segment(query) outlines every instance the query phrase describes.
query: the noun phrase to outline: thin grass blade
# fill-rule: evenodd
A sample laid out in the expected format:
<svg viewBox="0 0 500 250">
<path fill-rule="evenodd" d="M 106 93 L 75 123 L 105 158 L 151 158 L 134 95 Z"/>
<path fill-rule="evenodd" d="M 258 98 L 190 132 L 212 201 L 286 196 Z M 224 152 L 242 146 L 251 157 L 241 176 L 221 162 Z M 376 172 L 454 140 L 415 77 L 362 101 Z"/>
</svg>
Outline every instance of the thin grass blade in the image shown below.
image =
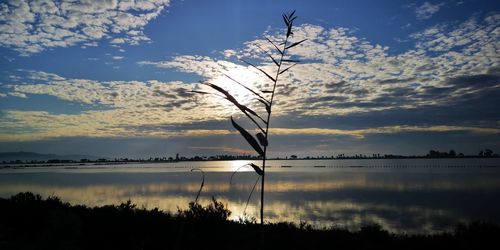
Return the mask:
<svg viewBox="0 0 500 250">
<path fill-rule="evenodd" d="M 271 56 L 273 55 L 267 54 L 275 64 L 275 65 L 279 67 L 280 66 L 278 62 Z"/>
<path fill-rule="evenodd" d="M 242 168 L 247 166 L 247 164 L 246 164 L 242 166 L 241 166 L 235 170 L 232 174 L 230 178 L 230 184 L 232 184 L 232 181 L 235 174 Z"/>
<path fill-rule="evenodd" d="M 255 171 L 258 175 L 262 176 L 264 173 L 262 169 L 260 167 L 253 163 L 248 163 L 247 165 L 251 166 Z"/>
<path fill-rule="evenodd" d="M 298 60 L 286 59 L 281 60 L 284 62 L 298 63 L 301 61 Z"/>
<path fill-rule="evenodd" d="M 257 100 L 264 104 L 267 112 L 270 113 L 271 113 L 271 108 L 269 104 L 266 100 L 258 99 Z"/>
<path fill-rule="evenodd" d="M 291 68 L 297 64 L 294 64 L 292 65 L 281 71 L 280 71 L 279 75 L 283 74 L 284 73 Z"/>
<path fill-rule="evenodd" d="M 261 176 L 259 175 L 256 180 L 250 193 L 247 199 L 247 201 L 245 207 L 243 211 L 243 214 L 245 214 L 251 197 L 259 180 Z"/>
<path fill-rule="evenodd" d="M 263 174 L 263 170 L 261 170 L 261 168 L 256 165 L 252 163 L 247 163 L 249 164 L 246 164 L 242 166 L 241 166 L 235 170 L 232 174 L 230 178 L 230 184 L 232 184 L 232 181 L 235 174 L 242 168 L 249 166 L 251 166 L 259 176 L 262 176 Z"/>
<path fill-rule="evenodd" d="M 260 46 L 257 44 L 255 45 L 264 53 L 269 57 L 271 58 L 271 59 L 276 65 L 277 66 L 279 67 L 279 63 L 274 59 L 274 57 Z"/>
<path fill-rule="evenodd" d="M 287 27 L 288 25 L 289 27 L 289 23 L 288 18 L 284 13 L 283 15 L 283 19 Z"/>
<path fill-rule="evenodd" d="M 277 48 L 279 47 L 267 37 L 265 37 L 267 41 L 268 41 L 274 46 L 276 50 L 279 50 L 277 51 L 281 54 L 283 54 L 283 50 L 282 52 L 281 49 Z"/>
<path fill-rule="evenodd" d="M 276 80 L 266 72 L 253 64 L 245 60 L 241 60 L 245 63 L 253 67 L 258 70 L 264 74 L 270 79 L 274 82 L 276 82 Z"/>
<path fill-rule="evenodd" d="M 214 84 L 205 82 L 204 84 L 213 88 L 223 94 L 227 100 L 231 102 L 237 107 L 244 113 L 246 114 L 249 113 L 253 115 L 263 121 L 264 121 L 262 117 L 261 117 L 254 111 L 246 106 L 239 103 L 229 92 L 222 88 Z"/>
<path fill-rule="evenodd" d="M 200 171 L 202 174 L 202 180 L 200 188 L 195 199 L 195 205 L 197 202 L 199 197 L 204 186 L 204 182 L 205 178 L 204 171 L 198 168 L 195 168 L 190 170 L 191 172 L 196 171 Z"/>
<path fill-rule="evenodd" d="M 222 98 L 227 99 L 225 96 L 220 95 L 216 93 L 212 93 L 203 91 L 199 91 L 193 90 L 192 91 L 188 91 L 190 92 L 200 94 L 214 95 Z"/>
<path fill-rule="evenodd" d="M 307 40 L 308 39 L 304 39 L 298 42 L 296 42 L 286 47 L 285 49 L 289 49 L 298 45 Z"/>
<path fill-rule="evenodd" d="M 223 75 L 225 76 L 236 83 L 243 87 L 255 95 L 264 100 L 267 101 L 266 98 L 265 98 L 259 94 L 255 91 L 238 81 L 226 74 Z"/>
</svg>

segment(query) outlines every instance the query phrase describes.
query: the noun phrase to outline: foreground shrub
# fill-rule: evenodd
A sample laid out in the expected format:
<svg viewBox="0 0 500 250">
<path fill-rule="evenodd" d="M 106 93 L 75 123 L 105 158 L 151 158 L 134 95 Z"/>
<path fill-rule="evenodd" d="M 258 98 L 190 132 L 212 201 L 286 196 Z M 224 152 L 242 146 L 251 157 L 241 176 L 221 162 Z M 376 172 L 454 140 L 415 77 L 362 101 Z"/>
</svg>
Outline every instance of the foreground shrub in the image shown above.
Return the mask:
<svg viewBox="0 0 500 250">
<path fill-rule="evenodd" d="M 231 211 L 226 208 L 223 203 L 216 200 L 215 197 L 212 197 L 212 203 L 205 207 L 204 207 L 198 203 L 194 202 L 189 202 L 189 209 L 185 210 L 178 209 L 178 216 L 188 219 L 193 219 L 213 221 L 226 221 L 230 217 Z"/>
<path fill-rule="evenodd" d="M 55 197 L 44 199 L 40 196 L 30 193 L 21 193 L 6 199 L 0 198 L 0 250 L 21 249 L 118 249 L 122 250 L 131 249 L 264 249 L 437 249 L 496 249 L 500 238 L 500 227 L 495 224 L 482 222 L 463 224 L 456 227 L 454 231 L 428 235 L 415 235 L 391 234 L 378 225 L 363 226 L 359 231 L 349 231 L 341 228 L 317 229 L 310 227 L 305 222 L 300 225 L 284 222 L 260 225 L 250 221 L 237 222 L 228 220 L 230 212 L 222 203 L 213 198 L 212 203 L 205 206 L 195 203 L 190 204 L 189 208 L 173 214 L 156 209 L 139 208 L 130 201 L 117 205 L 108 205 L 100 207 L 90 207 L 65 203 Z M 263 231 L 266 236 L 263 245 L 257 240 Z"/>
</svg>

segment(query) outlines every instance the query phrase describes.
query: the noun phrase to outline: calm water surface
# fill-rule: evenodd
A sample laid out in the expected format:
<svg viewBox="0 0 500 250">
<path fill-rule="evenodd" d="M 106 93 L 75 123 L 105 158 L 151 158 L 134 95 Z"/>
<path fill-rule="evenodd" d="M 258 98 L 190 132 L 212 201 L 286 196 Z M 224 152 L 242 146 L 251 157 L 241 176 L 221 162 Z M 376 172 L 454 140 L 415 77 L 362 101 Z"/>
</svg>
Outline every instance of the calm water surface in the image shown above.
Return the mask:
<svg viewBox="0 0 500 250">
<path fill-rule="evenodd" d="M 266 177 L 266 192 L 265 215 L 267 221 L 305 221 L 318 227 L 335 225 L 355 229 L 365 224 L 376 223 L 393 232 L 428 233 L 450 229 L 455 223 L 476 220 L 486 220 L 500 223 L 500 159 L 403 159 L 399 160 L 317 160 L 271 161 Z M 8 197 L 19 192 L 28 191 L 40 194 L 45 197 L 55 195 L 70 203 L 97 206 L 108 204 L 118 204 L 129 199 L 140 206 L 151 208 L 157 207 L 167 211 L 176 212 L 178 207 L 185 208 L 195 197 L 201 182 L 201 172 L 190 172 L 191 167 L 205 170 L 205 186 L 200 198 L 202 203 L 208 203 L 213 196 L 227 204 L 232 213 L 232 218 L 237 219 L 245 216 L 258 218 L 259 194 L 259 184 L 244 214 L 246 200 L 257 178 L 257 174 L 244 167 L 233 177 L 233 183 L 229 182 L 231 174 L 247 161 L 213 161 L 209 162 L 189 162 L 150 164 L 67 166 L 27 168 L 0 168 L 0 197 Z"/>
</svg>

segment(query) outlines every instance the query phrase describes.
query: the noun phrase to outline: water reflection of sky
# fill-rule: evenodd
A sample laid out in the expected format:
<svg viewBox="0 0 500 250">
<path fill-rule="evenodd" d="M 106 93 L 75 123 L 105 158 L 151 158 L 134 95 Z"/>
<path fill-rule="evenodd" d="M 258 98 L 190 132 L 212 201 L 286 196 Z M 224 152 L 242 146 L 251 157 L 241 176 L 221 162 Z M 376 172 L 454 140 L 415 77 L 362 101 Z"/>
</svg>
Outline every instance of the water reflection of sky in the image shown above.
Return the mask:
<svg viewBox="0 0 500 250">
<path fill-rule="evenodd" d="M 431 232 L 446 229 L 459 222 L 474 220 L 488 220 L 500 223 L 500 168 L 411 168 L 407 169 L 387 168 L 335 168 L 307 169 L 269 172 L 266 184 L 266 219 L 270 221 L 306 221 L 317 226 L 335 225 L 356 229 L 361 225 L 369 223 L 377 223 L 394 232 Z M 38 193 L 44 196 L 55 195 L 73 204 L 85 204 L 91 206 L 120 203 L 129 199 L 140 206 L 151 208 L 157 207 L 164 210 L 175 212 L 178 207 L 184 208 L 195 196 L 199 188 L 201 177 L 200 172 L 176 171 L 108 171 L 104 172 L 94 171 L 79 172 L 75 171 L 0 171 L 0 197 L 7 197 L 18 192 L 27 191 Z M 207 167 L 201 202 L 208 203 L 212 195 L 226 203 L 233 213 L 232 219 L 242 218 L 246 200 L 257 176 L 252 172 L 237 173 L 231 185 L 228 180 L 232 172 L 212 171 Z M 257 189 L 246 212 L 250 216 L 258 217 L 258 191 Z"/>
</svg>

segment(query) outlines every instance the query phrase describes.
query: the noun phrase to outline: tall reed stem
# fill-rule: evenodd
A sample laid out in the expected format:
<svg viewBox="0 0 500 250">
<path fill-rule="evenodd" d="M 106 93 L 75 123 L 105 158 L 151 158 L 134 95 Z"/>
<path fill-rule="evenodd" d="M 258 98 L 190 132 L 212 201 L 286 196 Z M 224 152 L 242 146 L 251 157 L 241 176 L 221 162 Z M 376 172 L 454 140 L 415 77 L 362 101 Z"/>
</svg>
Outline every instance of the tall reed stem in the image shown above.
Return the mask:
<svg viewBox="0 0 500 250">
<path fill-rule="evenodd" d="M 283 52 L 280 57 L 279 64 L 277 69 L 274 83 L 271 97 L 269 107 L 270 105 L 270 108 L 266 121 L 265 137 L 268 142 L 268 133 L 271 115 L 272 107 L 273 102 L 275 93 L 276 85 L 277 84 L 280 73 L 280 71 L 284 57 L 286 52 L 286 48 L 288 41 L 288 36 L 287 36 L 283 45 Z M 264 146 L 264 154 L 262 164 L 262 170 L 263 170 L 261 186 L 261 198 L 260 217 L 261 225 L 265 224 L 264 223 L 264 198 L 266 166 L 267 150 L 267 146 Z"/>
</svg>

